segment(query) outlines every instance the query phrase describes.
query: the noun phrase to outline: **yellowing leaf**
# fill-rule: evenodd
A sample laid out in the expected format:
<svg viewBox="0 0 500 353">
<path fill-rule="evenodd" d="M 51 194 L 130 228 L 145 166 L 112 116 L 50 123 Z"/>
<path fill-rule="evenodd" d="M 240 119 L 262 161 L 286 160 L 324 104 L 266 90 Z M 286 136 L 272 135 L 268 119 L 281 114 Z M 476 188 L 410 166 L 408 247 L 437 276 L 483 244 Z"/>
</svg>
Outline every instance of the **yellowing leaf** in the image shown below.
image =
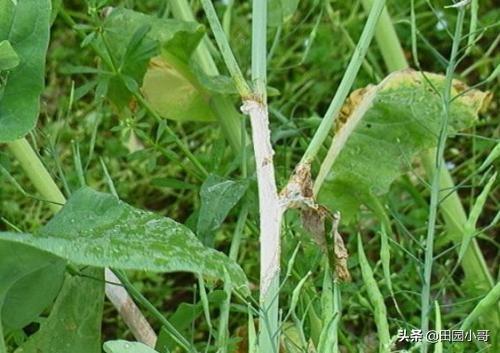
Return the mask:
<svg viewBox="0 0 500 353">
<path fill-rule="evenodd" d="M 444 76 L 436 74 L 404 70 L 390 75 L 377 86 L 370 86 L 360 91 L 355 91 L 348 100 L 340 117 L 340 123 L 317 179 L 315 189 L 319 202 L 332 209 L 340 210 L 344 220 L 352 217 L 363 203 L 369 205 L 373 197 L 378 197 L 387 193 L 392 182 L 401 174 L 408 170 L 414 155 L 423 150 L 436 147 L 443 117 L 441 92 L 444 82 Z M 458 81 L 454 81 L 452 96 L 456 96 L 450 105 L 448 125 L 448 133 L 452 134 L 459 130 L 472 126 L 477 119 L 478 113 L 489 101 L 489 94 L 473 89 Z"/>
<path fill-rule="evenodd" d="M 151 60 L 147 71 L 143 79 L 142 91 L 149 104 L 164 118 L 181 121 L 211 121 L 215 119 L 209 104 L 209 97 L 203 93 L 201 89 L 197 84 L 194 78 L 188 79 L 188 69 L 186 68 L 183 73 L 172 63 L 176 60 L 169 60 L 165 55 L 156 57 Z"/>
</svg>

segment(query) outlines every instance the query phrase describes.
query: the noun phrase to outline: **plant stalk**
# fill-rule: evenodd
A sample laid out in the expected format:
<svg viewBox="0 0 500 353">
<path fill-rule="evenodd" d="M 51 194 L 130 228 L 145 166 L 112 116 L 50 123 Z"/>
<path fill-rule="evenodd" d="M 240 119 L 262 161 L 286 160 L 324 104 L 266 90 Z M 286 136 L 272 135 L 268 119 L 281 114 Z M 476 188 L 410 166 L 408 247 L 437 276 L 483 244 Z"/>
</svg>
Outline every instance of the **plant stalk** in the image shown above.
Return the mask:
<svg viewBox="0 0 500 353">
<path fill-rule="evenodd" d="M 30 180 L 38 191 L 47 202 L 49 202 L 49 206 L 54 213 L 58 212 L 62 207 L 66 201 L 65 197 L 59 189 L 36 153 L 26 139 L 23 138 L 6 144 L 8 148 L 18 161 Z"/>
<path fill-rule="evenodd" d="M 428 225 L 425 247 L 424 269 L 421 298 L 421 329 L 424 334 L 429 330 L 429 319 L 431 308 L 431 298 L 430 300 L 432 270 L 434 258 L 434 247 L 435 229 L 437 221 L 437 213 L 440 200 L 440 187 L 441 173 L 443 169 L 444 153 L 448 132 L 449 110 L 451 102 L 451 94 L 453 75 L 455 70 L 457 55 L 459 48 L 465 12 L 463 8 L 460 8 L 456 25 L 449 62 L 447 67 L 444 85 L 442 95 L 442 100 L 443 116 L 435 158 L 435 168 L 432 174 L 431 185 L 431 197 L 429 210 Z M 421 353 L 428 353 L 428 341 L 424 339 L 421 346 Z"/>
<path fill-rule="evenodd" d="M 260 300 L 261 312 L 259 326 L 258 344 L 260 353 L 277 353 L 279 349 L 280 330 L 279 325 L 279 294 L 280 272 L 280 237 L 283 212 L 278 194 L 275 178 L 275 170 L 273 160 L 274 151 L 272 147 L 268 113 L 266 88 L 267 78 L 267 0 L 252 0 L 252 53 L 251 68 L 254 97 L 250 100 L 244 100 L 242 110 L 249 115 L 252 129 L 252 137 L 256 166 L 259 197 L 260 232 Z"/>
<path fill-rule="evenodd" d="M 259 102 L 250 100 L 245 102 L 242 109 L 250 116 L 252 131 L 252 137 L 256 164 L 259 200 L 260 230 L 260 297 L 261 313 L 259 329 L 259 352 L 264 353 L 278 352 L 279 329 L 278 308 L 280 261 L 280 231 L 283 212 L 280 202 L 275 181 L 273 158 L 273 150 L 271 144 L 267 106 Z"/>
<path fill-rule="evenodd" d="M 260 231 L 260 300 L 261 310 L 259 332 L 259 353 L 277 353 L 279 345 L 279 325 L 278 308 L 280 261 L 280 231 L 283 212 L 276 186 L 273 158 L 274 153 L 271 142 L 266 92 L 267 70 L 266 66 L 267 54 L 267 0 L 254 0 L 252 8 L 252 81 L 254 88 L 253 92 L 244 79 L 213 6 L 211 0 L 200 0 L 225 63 L 236 85 L 243 102 L 241 110 L 250 117 L 257 176 L 259 199 Z"/>
</svg>

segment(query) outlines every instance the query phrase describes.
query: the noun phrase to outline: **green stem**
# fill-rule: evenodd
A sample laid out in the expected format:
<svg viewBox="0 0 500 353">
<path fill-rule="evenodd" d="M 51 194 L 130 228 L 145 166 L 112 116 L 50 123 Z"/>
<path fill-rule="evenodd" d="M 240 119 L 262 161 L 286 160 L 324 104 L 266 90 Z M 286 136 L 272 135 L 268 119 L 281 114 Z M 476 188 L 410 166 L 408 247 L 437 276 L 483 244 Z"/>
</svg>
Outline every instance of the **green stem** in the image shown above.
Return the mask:
<svg viewBox="0 0 500 353">
<path fill-rule="evenodd" d="M 432 269 L 434 258 L 434 247 L 435 229 L 437 221 L 437 213 L 440 200 L 440 187 L 441 173 L 443 169 L 444 153 L 448 132 L 449 110 L 451 102 L 451 94 L 453 75 L 455 70 L 457 55 L 461 37 L 465 11 L 460 8 L 453 38 L 453 42 L 449 62 L 447 67 L 442 96 L 443 116 L 435 158 L 435 168 L 432 175 L 431 188 L 431 197 L 429 210 L 428 225 L 425 249 L 424 270 L 421 297 L 421 329 L 424 334 L 429 330 L 429 319 L 431 308 L 431 302 L 430 297 Z M 427 340 L 422 340 L 421 353 L 427 353 L 428 349 L 428 344 Z"/>
<path fill-rule="evenodd" d="M 440 174 L 440 189 L 443 195 L 448 196 L 440 202 L 440 209 L 446 224 L 447 230 L 450 235 L 453 242 L 457 243 L 461 241 L 464 233 L 464 225 L 467 220 L 467 216 L 459 197 L 456 191 L 450 192 L 456 188 L 448 169 L 443 169 Z M 491 289 L 494 283 L 483 256 L 475 239 L 474 238 L 462 261 L 462 266 L 466 276 L 466 281 L 480 283 L 481 292 Z M 398 47 L 400 50 L 399 59 L 386 62 L 387 69 L 392 72 L 408 68 L 409 64 L 406 60 L 399 41 L 397 37 L 395 42 L 381 35 L 376 41 L 381 51 L 389 51 L 396 54 Z M 429 150 L 422 153 L 421 156 L 427 175 L 433 175 L 435 167 L 435 151 Z M 381 22 L 386 22 L 386 28 L 393 23 L 388 15 L 387 17 L 381 18 Z M 373 0 L 364 0 L 364 4 L 369 4 Z"/>
<path fill-rule="evenodd" d="M 11 152 L 19 162 L 21 166 L 25 171 L 28 177 L 45 200 L 49 202 L 49 206 L 54 212 L 58 212 L 66 201 L 64 196 L 33 149 L 26 139 L 23 138 L 6 144 Z"/>
<path fill-rule="evenodd" d="M 205 36 L 194 52 L 194 57 L 195 61 L 199 64 L 205 73 L 210 76 L 215 76 L 219 74 L 219 71 L 209 51 L 207 43 L 209 39 Z M 175 18 L 185 21 L 189 21 L 194 22 L 196 21 L 192 10 L 187 0 L 170 0 L 169 3 L 171 7 L 172 12 Z"/>
<path fill-rule="evenodd" d="M 338 115 L 359 71 L 360 68 L 363 63 L 372 39 L 374 35 L 376 26 L 385 4 L 385 0 L 375 0 L 373 5 L 370 10 L 367 21 L 349 64 L 334 97 L 323 118 L 320 125 L 316 131 L 302 158 L 301 163 L 310 163 L 316 156 L 322 145 L 331 132 L 334 122 Z"/>
<path fill-rule="evenodd" d="M 261 0 L 253 0 L 252 5 L 252 51 L 251 66 L 252 80 L 254 87 L 254 91 L 262 102 L 266 102 L 267 99 L 266 94 L 267 70 L 267 1 Z"/>
<path fill-rule="evenodd" d="M 4 338 L 2 325 L 2 321 L 0 318 L 0 353 L 7 353 L 7 351 Z"/>
<path fill-rule="evenodd" d="M 251 90 L 246 81 L 232 51 L 216 12 L 211 0 L 200 0 L 213 33 L 222 56 L 239 93 L 243 97 L 247 97 L 251 96 Z"/>
<path fill-rule="evenodd" d="M 280 267 L 280 238 L 282 215 L 282 211 L 277 190 L 268 114 L 266 87 L 267 81 L 267 0 L 252 0 L 252 39 L 251 72 L 254 91 L 253 99 L 247 101 L 243 99 L 248 105 L 246 108 L 249 115 L 252 128 L 252 135 L 256 165 L 259 196 L 260 232 L 260 307 L 258 345 L 260 353 L 278 353 L 280 336 L 279 315 Z"/>
</svg>

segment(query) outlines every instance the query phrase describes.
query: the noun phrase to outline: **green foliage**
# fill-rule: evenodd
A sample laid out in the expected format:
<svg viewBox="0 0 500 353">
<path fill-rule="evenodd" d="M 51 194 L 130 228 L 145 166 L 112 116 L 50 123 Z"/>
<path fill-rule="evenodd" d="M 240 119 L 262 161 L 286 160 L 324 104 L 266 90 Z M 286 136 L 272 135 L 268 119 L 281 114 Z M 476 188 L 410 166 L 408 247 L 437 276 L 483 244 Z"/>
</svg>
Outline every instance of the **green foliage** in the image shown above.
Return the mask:
<svg viewBox="0 0 500 353">
<path fill-rule="evenodd" d="M 137 342 L 130 342 L 122 340 L 117 340 L 115 341 L 109 341 L 104 344 L 103 348 L 106 353 L 158 353 L 158 352 L 141 343 Z"/>
<path fill-rule="evenodd" d="M 60 293 L 49 316 L 42 324 L 40 330 L 29 338 L 15 353 L 101 353 L 101 322 L 103 309 L 104 291 L 104 274 L 102 269 L 88 268 L 76 276 L 67 275 Z"/>
<path fill-rule="evenodd" d="M 0 233 L 0 239 L 10 239 L 51 253 L 78 265 L 163 272 L 187 271 L 218 279 L 224 278 L 224 272 L 228 271 L 234 285 L 246 291 L 246 277 L 238 265 L 221 253 L 203 246 L 188 228 L 170 219 L 148 212 L 136 209 L 110 195 L 96 192 L 88 188 L 83 188 L 74 194 L 59 213 L 35 235 L 19 233 Z"/>
<path fill-rule="evenodd" d="M 319 176 L 319 201 L 332 208 L 340 210 L 344 220 L 351 220 L 362 203 L 374 208 L 373 198 L 385 195 L 396 178 L 410 169 L 412 160 L 416 153 L 436 146 L 442 119 L 442 101 L 439 95 L 445 77 L 434 74 L 409 71 L 402 71 L 390 75 L 381 84 L 353 93 L 344 108 L 344 117 L 345 121 L 341 121 Z M 478 112 L 485 102 L 487 95 L 477 90 L 464 91 L 465 86 L 456 81 L 453 96 L 462 93 L 451 103 L 448 133 L 452 134 L 462 129 L 472 126 L 477 119 Z"/>
<path fill-rule="evenodd" d="M 203 184 L 200 191 L 201 203 L 197 225 L 197 236 L 206 244 L 213 244 L 213 238 L 212 234 L 219 228 L 231 210 L 243 196 L 247 190 L 248 184 L 246 181 L 238 181 L 226 180 L 215 175 L 210 175 Z"/>
<path fill-rule="evenodd" d="M 44 87 L 45 57 L 49 40 L 49 25 L 51 10 L 51 0 L 19 0 L 15 2 L 11 0 L 0 0 L 0 39 L 2 51 L 0 58 L 8 62 L 0 64 L 10 71 L 6 74 L 0 73 L 0 142 L 12 141 L 23 137 L 34 127 L 38 117 L 39 107 L 39 97 Z M 14 51 L 17 57 L 13 56 Z M 19 64 L 15 65 L 18 59 Z"/>
<path fill-rule="evenodd" d="M 478 302 L 474 308 L 465 319 L 462 323 L 460 327 L 462 330 L 466 330 L 471 327 L 471 325 L 483 315 L 487 314 L 489 310 L 498 310 L 498 304 L 500 300 L 500 282 L 497 282 L 495 286 Z"/>
<path fill-rule="evenodd" d="M 34 320 L 54 299 L 61 285 L 64 271 L 64 262 L 49 253 L 38 250 L 25 245 L 9 241 L 7 236 L 5 240 L 0 240 L 0 331 L 3 325 L 5 331 L 22 328 Z M 0 352 L 5 352 L 2 333 L 0 332 Z"/>
</svg>

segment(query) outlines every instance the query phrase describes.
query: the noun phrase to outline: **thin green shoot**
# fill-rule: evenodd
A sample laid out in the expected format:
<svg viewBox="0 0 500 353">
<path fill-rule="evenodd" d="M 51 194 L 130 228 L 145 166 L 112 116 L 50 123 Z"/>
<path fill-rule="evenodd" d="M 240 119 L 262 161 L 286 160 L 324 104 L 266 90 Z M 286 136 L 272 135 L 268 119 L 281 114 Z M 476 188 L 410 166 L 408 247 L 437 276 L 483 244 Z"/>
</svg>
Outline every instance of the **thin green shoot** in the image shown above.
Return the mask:
<svg viewBox="0 0 500 353">
<path fill-rule="evenodd" d="M 372 6 L 362 33 L 355 50 L 344 75 L 338 88 L 322 120 L 306 150 L 301 160 L 304 164 L 310 163 L 316 156 L 324 142 L 330 134 L 333 125 L 347 97 L 367 53 L 369 46 L 374 35 L 376 26 L 385 4 L 385 0 L 375 0 Z"/>
<path fill-rule="evenodd" d="M 358 257 L 364 284 L 365 284 L 368 297 L 373 308 L 373 312 L 379 340 L 379 353 L 389 353 L 391 349 L 391 340 L 387 318 L 387 311 L 384 300 L 376 281 L 372 270 L 364 251 L 362 241 L 361 235 L 358 233 Z"/>
<path fill-rule="evenodd" d="M 58 212 L 66 201 L 64 196 L 59 189 L 38 156 L 25 138 L 8 143 L 7 146 L 11 152 L 19 162 L 21 166 L 26 172 L 28 177 L 45 200 L 49 201 L 49 206 L 53 212 Z"/>
<path fill-rule="evenodd" d="M 202 5 L 219 49 L 230 74 L 234 81 L 237 89 L 241 97 L 251 97 L 251 90 L 247 83 L 235 58 L 223 29 L 211 0 L 201 0 Z"/>
<path fill-rule="evenodd" d="M 434 301 L 435 319 L 435 331 L 440 332 L 441 332 L 442 328 L 442 324 L 440 307 L 438 301 Z M 438 340 L 435 344 L 434 349 L 434 353 L 443 353 L 443 342 L 442 340 Z"/>
<path fill-rule="evenodd" d="M 451 94 L 453 75 L 460 43 L 465 11 L 463 8 L 459 8 L 458 15 L 453 42 L 442 94 L 442 100 L 443 116 L 435 158 L 435 168 L 432 176 L 431 189 L 431 197 L 429 209 L 427 237 L 426 235 L 422 289 L 421 294 L 421 329 L 424 334 L 428 331 L 429 327 L 430 299 L 432 268 L 434 259 L 434 247 L 435 229 L 437 221 L 437 213 L 440 200 L 441 187 L 440 178 L 440 173 L 443 168 L 444 154 L 448 131 L 449 112 L 451 101 Z M 421 347 L 421 353 L 427 353 L 428 349 L 428 342 L 424 340 Z"/>
</svg>

